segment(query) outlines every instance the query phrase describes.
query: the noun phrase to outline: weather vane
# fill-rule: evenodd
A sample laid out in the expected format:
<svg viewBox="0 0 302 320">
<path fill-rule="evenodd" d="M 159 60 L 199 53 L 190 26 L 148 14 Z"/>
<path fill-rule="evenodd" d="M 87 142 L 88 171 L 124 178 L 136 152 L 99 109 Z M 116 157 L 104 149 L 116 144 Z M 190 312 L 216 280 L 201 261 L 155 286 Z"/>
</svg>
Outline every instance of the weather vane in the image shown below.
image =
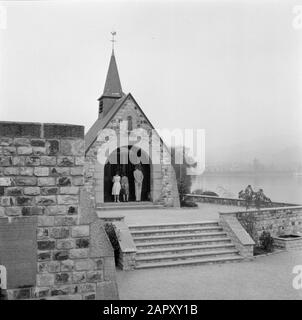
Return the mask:
<svg viewBox="0 0 302 320">
<path fill-rule="evenodd" d="M 112 45 L 112 50 L 114 50 L 114 44 L 116 41 L 114 37 L 116 36 L 116 32 L 114 31 L 111 32 L 112 37 L 112 41 L 111 39 Z"/>
</svg>

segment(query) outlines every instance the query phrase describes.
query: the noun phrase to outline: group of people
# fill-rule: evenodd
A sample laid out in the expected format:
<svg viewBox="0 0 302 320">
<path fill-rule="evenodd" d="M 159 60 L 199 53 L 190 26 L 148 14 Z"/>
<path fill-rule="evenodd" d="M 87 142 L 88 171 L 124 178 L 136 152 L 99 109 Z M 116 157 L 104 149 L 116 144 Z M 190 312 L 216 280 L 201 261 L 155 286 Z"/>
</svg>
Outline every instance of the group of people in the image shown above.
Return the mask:
<svg viewBox="0 0 302 320">
<path fill-rule="evenodd" d="M 114 202 L 120 202 L 119 199 L 121 193 L 122 195 L 124 203 L 129 201 L 129 180 L 127 176 L 123 171 L 122 176 L 120 176 L 118 170 L 112 180 L 113 184 L 112 190 L 112 194 L 114 197 Z M 140 166 L 138 165 L 137 165 L 133 173 L 135 185 L 135 193 L 136 201 L 141 201 L 141 197 L 142 187 L 144 176 Z"/>
<path fill-rule="evenodd" d="M 244 189 L 246 190 L 241 190 L 239 193 L 239 198 L 242 199 L 246 200 L 246 203 L 247 209 L 253 200 L 254 201 L 256 206 L 256 207 L 260 207 L 262 203 L 269 203 L 271 202 L 270 198 L 269 198 L 264 194 L 263 189 L 259 189 L 256 193 L 252 188 L 251 185 L 249 185 Z"/>
</svg>

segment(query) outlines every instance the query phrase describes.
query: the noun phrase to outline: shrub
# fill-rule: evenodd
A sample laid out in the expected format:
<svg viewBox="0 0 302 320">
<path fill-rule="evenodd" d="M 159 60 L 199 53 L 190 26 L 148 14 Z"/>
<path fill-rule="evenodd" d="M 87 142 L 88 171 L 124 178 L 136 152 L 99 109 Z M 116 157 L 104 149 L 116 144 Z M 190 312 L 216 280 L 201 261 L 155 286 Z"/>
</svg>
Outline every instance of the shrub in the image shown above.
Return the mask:
<svg viewBox="0 0 302 320">
<path fill-rule="evenodd" d="M 263 250 L 267 252 L 272 252 L 273 250 L 274 239 L 272 237 L 269 231 L 264 231 L 263 232 L 259 238 L 260 245 Z"/>
<path fill-rule="evenodd" d="M 212 191 L 205 191 L 201 194 L 204 195 L 212 196 L 218 197 L 220 196 L 216 193 Z"/>
<path fill-rule="evenodd" d="M 184 200 L 180 203 L 181 207 L 198 207 L 198 205 L 193 201 L 188 200 Z"/>
<path fill-rule="evenodd" d="M 117 236 L 114 228 L 112 224 L 111 223 L 107 223 L 106 225 L 105 223 L 105 230 L 107 234 L 112 246 L 114 250 L 115 262 L 116 266 L 118 264 L 119 252 L 119 244 Z"/>
</svg>

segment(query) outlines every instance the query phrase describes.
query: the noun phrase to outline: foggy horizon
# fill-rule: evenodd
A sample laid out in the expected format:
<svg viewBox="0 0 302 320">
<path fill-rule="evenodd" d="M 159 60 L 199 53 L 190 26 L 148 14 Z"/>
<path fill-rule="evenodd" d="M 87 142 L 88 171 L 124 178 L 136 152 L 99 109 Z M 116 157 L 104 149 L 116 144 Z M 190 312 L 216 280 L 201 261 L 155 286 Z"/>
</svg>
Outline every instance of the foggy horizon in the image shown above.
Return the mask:
<svg viewBox="0 0 302 320">
<path fill-rule="evenodd" d="M 271 158 L 289 147 L 298 159 L 301 155 L 302 140 L 301 127 L 301 31 L 292 27 L 294 1 L 261 1 L 241 1 L 215 2 L 215 7 L 208 1 L 192 2 L 190 7 L 179 1 L 137 2 L 72 2 L 46 2 L 18 3 L 3 1 L 7 11 L 7 28 L 0 30 L 0 82 L 0 121 L 54 122 L 84 125 L 86 133 L 97 118 L 98 106 L 97 100 L 103 91 L 111 53 L 110 31 L 117 30 L 115 53 L 123 90 L 126 94 L 130 91 L 155 128 L 201 128 L 206 130 L 206 156 L 208 161 L 233 158 L 239 162 L 249 161 L 253 157 Z M 249 149 L 249 153 L 237 151 L 242 147 Z"/>
</svg>

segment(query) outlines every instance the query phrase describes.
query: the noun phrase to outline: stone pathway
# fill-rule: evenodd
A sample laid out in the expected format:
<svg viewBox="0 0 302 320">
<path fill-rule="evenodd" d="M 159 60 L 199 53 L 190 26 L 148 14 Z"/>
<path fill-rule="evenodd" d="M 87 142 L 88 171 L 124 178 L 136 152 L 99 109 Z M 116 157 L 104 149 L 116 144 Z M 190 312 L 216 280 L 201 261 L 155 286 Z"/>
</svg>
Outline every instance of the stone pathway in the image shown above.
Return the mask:
<svg viewBox="0 0 302 320">
<path fill-rule="evenodd" d="M 199 299 L 203 300 L 210 299 L 302 299 L 302 289 L 296 291 L 291 284 L 295 276 L 292 272 L 294 265 L 302 265 L 302 252 L 297 252 L 284 252 L 268 256 L 258 257 L 253 262 L 231 263 L 216 265 L 203 265 L 199 266 L 166 268 L 126 271 L 117 271 L 117 277 L 120 299 L 131 299 L 135 300 L 144 299 Z"/>
</svg>

